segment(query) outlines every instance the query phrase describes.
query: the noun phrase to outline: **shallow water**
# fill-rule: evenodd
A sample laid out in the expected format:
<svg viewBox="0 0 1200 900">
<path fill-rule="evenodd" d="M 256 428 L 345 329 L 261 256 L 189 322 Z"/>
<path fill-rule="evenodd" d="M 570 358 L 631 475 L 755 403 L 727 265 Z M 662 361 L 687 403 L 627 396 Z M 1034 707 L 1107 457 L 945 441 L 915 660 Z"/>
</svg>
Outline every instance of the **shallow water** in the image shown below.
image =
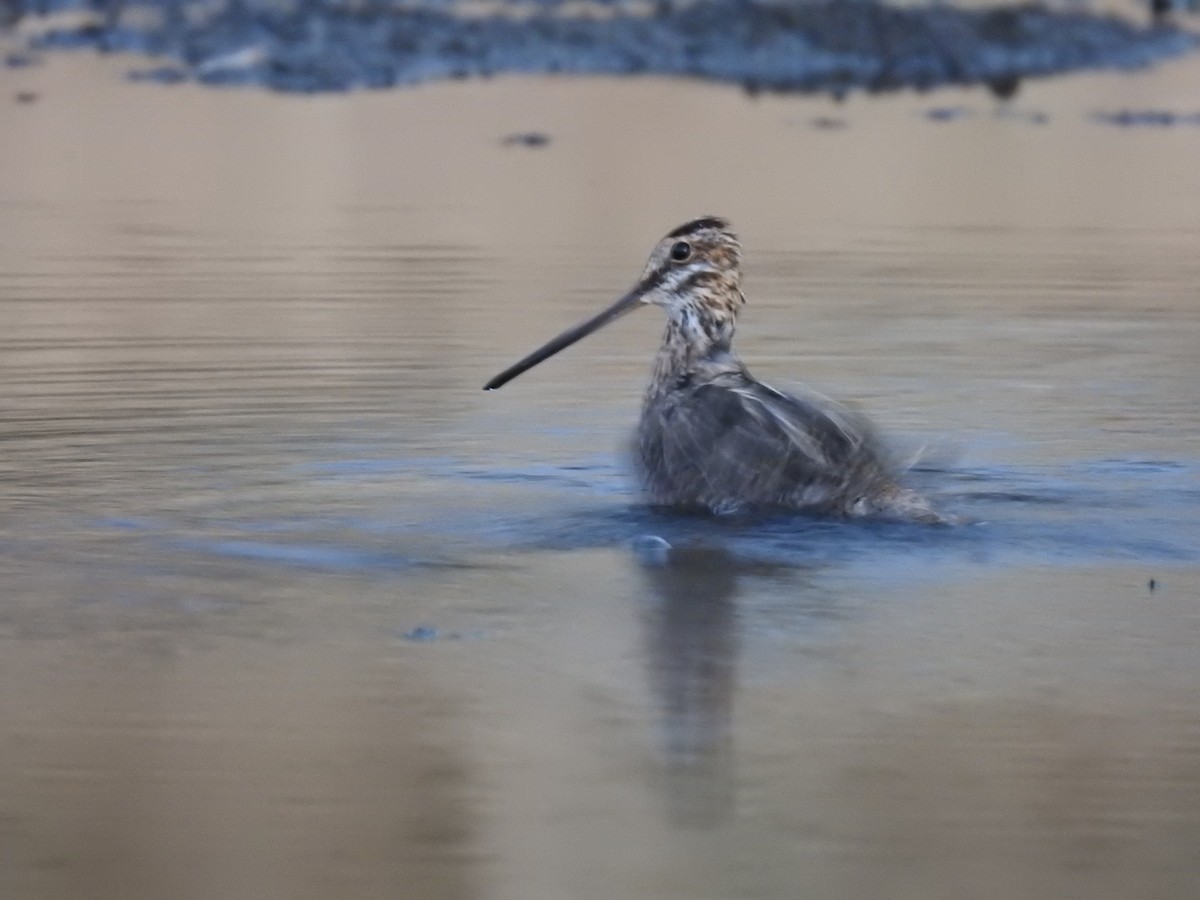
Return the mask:
<svg viewBox="0 0 1200 900">
<path fill-rule="evenodd" d="M 71 58 L 0 75 L 0 85 L 40 99 L 0 110 L 0 402 L 3 408 L 0 541 L 0 895 L 28 897 L 1181 897 L 1195 891 L 1200 840 L 1200 430 L 1194 395 L 1199 373 L 1200 130 L 1113 128 L 1092 115 L 1124 108 L 1191 110 L 1199 69 L 1193 61 L 1135 77 L 1097 76 L 1028 86 L 1010 111 L 968 92 L 850 102 L 747 98 L 734 91 L 684 83 L 510 80 L 343 98 L 308 99 L 122 84 L 126 61 Z M 715 522 L 668 517 L 642 506 L 621 455 L 660 327 L 653 310 L 626 319 L 492 395 L 478 390 L 488 376 L 627 288 L 663 230 L 705 211 L 730 216 L 746 244 L 748 306 L 738 345 L 757 375 L 783 388 L 792 378 L 859 405 L 920 462 L 911 479 L 970 524 L 948 529 L 807 521 Z M 551 136 L 543 149 L 503 145 L 503 136 L 533 129 Z"/>
</svg>

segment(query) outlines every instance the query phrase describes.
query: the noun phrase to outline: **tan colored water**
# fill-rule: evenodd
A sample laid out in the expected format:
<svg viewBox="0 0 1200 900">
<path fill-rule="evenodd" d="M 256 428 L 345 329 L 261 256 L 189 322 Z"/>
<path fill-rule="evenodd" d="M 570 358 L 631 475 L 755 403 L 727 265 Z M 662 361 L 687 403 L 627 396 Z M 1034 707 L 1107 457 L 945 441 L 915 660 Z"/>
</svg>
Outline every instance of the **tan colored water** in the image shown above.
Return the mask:
<svg viewBox="0 0 1200 900">
<path fill-rule="evenodd" d="M 0 75 L 0 896 L 18 898 L 1004 898 L 1183 898 L 1200 891 L 1200 412 L 1200 129 L 1118 130 L 1088 116 L 1127 107 L 1194 111 L 1200 59 L 1135 76 L 1092 75 L 1027 86 L 1006 116 L 979 92 L 849 100 L 745 97 L 730 89 L 651 81 L 498 81 L 319 99 L 123 83 L 124 62 L 76 56 Z M 914 476 L 973 524 L 950 532 L 788 522 L 749 527 L 673 521 L 640 508 L 619 456 L 660 326 L 653 311 L 629 318 L 492 395 L 478 390 L 489 375 L 627 288 L 663 230 L 708 211 L 731 217 L 746 243 L 749 303 L 739 349 L 764 379 L 799 379 L 862 405 L 889 433 L 934 446 L 940 469 Z M 503 135 L 534 129 L 554 138 L 545 150 L 501 146 Z M 950 104 L 973 115 L 934 123 L 922 111 Z M 662 564 L 647 534 L 685 548 Z"/>
</svg>

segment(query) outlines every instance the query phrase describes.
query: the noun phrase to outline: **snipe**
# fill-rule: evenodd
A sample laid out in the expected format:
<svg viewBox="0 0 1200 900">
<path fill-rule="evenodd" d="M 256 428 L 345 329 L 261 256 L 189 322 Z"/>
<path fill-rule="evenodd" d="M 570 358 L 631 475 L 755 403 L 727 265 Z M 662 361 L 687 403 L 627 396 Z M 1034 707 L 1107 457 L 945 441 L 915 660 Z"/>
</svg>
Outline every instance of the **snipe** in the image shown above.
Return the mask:
<svg viewBox="0 0 1200 900">
<path fill-rule="evenodd" d="M 900 485 L 867 421 L 836 402 L 815 395 L 795 396 L 780 392 L 754 379 L 732 350 L 736 317 L 746 302 L 740 287 L 741 247 L 724 218 L 704 217 L 688 222 L 667 234 L 655 248 L 636 286 L 607 310 L 558 336 L 488 382 L 484 390 L 495 389 L 634 308 L 654 303 L 666 311 L 667 325 L 644 401 L 636 438 L 635 455 L 645 489 L 654 504 L 721 514 L 760 510 L 789 509 L 842 517 L 879 516 L 933 523 L 949 522 L 918 494 Z"/>
</svg>

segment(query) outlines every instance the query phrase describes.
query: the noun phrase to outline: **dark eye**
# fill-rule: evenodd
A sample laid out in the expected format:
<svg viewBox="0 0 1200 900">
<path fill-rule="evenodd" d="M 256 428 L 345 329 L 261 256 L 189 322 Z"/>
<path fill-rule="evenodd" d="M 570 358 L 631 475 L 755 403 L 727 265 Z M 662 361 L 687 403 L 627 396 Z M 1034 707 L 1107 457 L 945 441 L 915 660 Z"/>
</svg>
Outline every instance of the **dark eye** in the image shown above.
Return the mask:
<svg viewBox="0 0 1200 900">
<path fill-rule="evenodd" d="M 678 262 L 686 261 L 692 254 L 692 246 L 688 243 L 684 241 L 679 241 L 674 244 L 671 249 L 670 254 L 671 259 Z"/>
</svg>

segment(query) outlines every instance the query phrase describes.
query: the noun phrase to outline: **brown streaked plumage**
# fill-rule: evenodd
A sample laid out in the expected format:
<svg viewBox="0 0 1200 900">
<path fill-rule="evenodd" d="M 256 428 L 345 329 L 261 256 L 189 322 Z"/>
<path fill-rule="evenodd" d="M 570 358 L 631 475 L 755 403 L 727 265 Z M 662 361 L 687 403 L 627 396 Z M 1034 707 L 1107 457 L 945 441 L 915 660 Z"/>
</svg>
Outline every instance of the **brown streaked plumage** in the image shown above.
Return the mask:
<svg viewBox="0 0 1200 900">
<path fill-rule="evenodd" d="M 720 514 L 763 509 L 790 509 L 847 517 L 874 515 L 925 522 L 947 522 L 923 497 L 900 485 L 866 420 L 833 401 L 814 395 L 795 396 L 776 391 L 753 378 L 731 349 L 737 315 L 746 302 L 740 287 L 741 247 L 726 220 L 705 216 L 674 229 L 656 246 L 637 285 L 611 308 L 565 332 L 488 382 L 484 389 L 493 390 L 637 306 L 653 304 L 664 308 L 668 322 L 644 401 L 634 449 L 645 489 L 655 504 Z"/>
</svg>

